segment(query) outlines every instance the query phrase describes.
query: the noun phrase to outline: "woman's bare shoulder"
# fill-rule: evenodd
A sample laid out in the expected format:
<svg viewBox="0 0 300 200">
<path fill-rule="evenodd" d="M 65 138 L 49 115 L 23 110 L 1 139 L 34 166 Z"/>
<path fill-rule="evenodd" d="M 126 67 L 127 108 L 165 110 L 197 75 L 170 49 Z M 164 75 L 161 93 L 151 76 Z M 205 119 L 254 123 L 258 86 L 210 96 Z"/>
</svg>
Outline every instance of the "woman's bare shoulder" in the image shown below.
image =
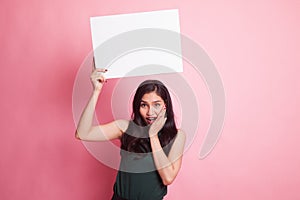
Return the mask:
<svg viewBox="0 0 300 200">
<path fill-rule="evenodd" d="M 185 135 L 185 132 L 181 129 L 177 129 L 177 134 L 180 134 Z"/>
<path fill-rule="evenodd" d="M 115 123 L 123 133 L 127 130 L 128 126 L 130 121 L 128 120 L 122 119 L 118 119 L 120 120 L 115 120 Z"/>
<path fill-rule="evenodd" d="M 186 135 L 184 131 L 180 129 L 179 130 L 178 128 L 177 133 L 176 139 L 178 140 L 182 140 L 184 143 L 186 139 Z"/>
</svg>

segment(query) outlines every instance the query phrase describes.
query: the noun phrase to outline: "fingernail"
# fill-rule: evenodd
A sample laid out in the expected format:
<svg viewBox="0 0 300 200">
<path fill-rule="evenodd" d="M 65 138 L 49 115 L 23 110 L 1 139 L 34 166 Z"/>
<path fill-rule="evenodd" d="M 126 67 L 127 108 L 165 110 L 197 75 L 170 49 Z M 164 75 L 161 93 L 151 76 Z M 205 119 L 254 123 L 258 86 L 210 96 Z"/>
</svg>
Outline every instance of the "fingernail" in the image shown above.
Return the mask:
<svg viewBox="0 0 300 200">
<path fill-rule="evenodd" d="M 105 69 L 105 71 L 108 71 L 108 69 Z"/>
</svg>

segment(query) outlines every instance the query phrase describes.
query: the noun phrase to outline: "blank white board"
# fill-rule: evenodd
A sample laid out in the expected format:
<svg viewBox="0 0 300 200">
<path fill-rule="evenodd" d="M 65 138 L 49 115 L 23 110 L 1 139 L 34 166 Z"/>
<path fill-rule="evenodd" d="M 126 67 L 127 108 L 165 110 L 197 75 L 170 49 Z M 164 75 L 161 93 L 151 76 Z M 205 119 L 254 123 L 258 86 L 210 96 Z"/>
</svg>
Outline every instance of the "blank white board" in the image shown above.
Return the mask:
<svg viewBox="0 0 300 200">
<path fill-rule="evenodd" d="M 173 9 L 171 10 L 164 10 L 138 13 L 124 14 L 104 16 L 92 17 L 90 19 L 92 39 L 92 43 L 94 52 L 95 66 L 98 68 L 106 68 L 109 70 L 105 74 L 105 78 L 118 78 L 130 76 L 141 76 L 164 73 L 183 72 L 183 67 L 182 58 L 163 49 L 141 47 L 138 49 L 131 49 L 115 58 L 110 60 L 109 65 L 106 61 L 106 66 L 102 66 L 103 57 L 108 57 L 108 54 L 114 54 L 114 52 L 118 51 L 118 47 L 110 48 L 104 53 L 96 54 L 97 50 L 100 49 L 105 42 L 109 44 L 110 42 L 115 43 L 114 39 L 122 34 L 137 30 L 148 29 L 162 29 L 176 32 L 180 34 L 180 27 L 178 9 Z M 179 54 L 181 54 L 181 44 L 180 37 L 171 42 L 179 50 Z M 162 42 L 165 38 L 159 38 L 157 42 Z M 126 41 L 129 43 L 135 41 Z"/>
</svg>

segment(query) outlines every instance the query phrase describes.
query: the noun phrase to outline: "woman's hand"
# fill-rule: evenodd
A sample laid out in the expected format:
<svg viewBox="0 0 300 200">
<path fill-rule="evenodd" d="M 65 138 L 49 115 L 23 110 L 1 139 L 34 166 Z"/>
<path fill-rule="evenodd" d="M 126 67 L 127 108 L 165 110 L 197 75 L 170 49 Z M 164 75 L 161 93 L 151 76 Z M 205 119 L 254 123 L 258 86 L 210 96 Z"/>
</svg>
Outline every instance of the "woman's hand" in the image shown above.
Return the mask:
<svg viewBox="0 0 300 200">
<path fill-rule="evenodd" d="M 157 135 L 160 130 L 162 129 L 167 119 L 167 117 L 165 117 L 166 109 L 167 108 L 163 108 L 158 115 L 156 120 L 151 124 L 149 131 L 149 136 L 150 138 Z"/>
<path fill-rule="evenodd" d="M 91 74 L 90 78 L 94 88 L 94 91 L 100 92 L 103 86 L 104 82 L 106 82 L 106 80 L 104 76 L 103 75 L 107 70 L 108 69 L 100 68 L 95 68 Z"/>
</svg>

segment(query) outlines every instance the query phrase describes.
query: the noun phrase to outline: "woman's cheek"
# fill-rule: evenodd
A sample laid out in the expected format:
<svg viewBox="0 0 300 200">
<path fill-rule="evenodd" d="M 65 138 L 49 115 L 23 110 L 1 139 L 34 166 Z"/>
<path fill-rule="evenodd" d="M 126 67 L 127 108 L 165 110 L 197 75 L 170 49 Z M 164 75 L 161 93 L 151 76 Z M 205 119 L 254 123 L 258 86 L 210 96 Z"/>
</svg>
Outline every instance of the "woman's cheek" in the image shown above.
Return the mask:
<svg viewBox="0 0 300 200">
<path fill-rule="evenodd" d="M 140 109 L 140 114 L 144 117 L 145 117 L 145 113 L 146 113 L 145 109 L 141 108 Z"/>
</svg>

